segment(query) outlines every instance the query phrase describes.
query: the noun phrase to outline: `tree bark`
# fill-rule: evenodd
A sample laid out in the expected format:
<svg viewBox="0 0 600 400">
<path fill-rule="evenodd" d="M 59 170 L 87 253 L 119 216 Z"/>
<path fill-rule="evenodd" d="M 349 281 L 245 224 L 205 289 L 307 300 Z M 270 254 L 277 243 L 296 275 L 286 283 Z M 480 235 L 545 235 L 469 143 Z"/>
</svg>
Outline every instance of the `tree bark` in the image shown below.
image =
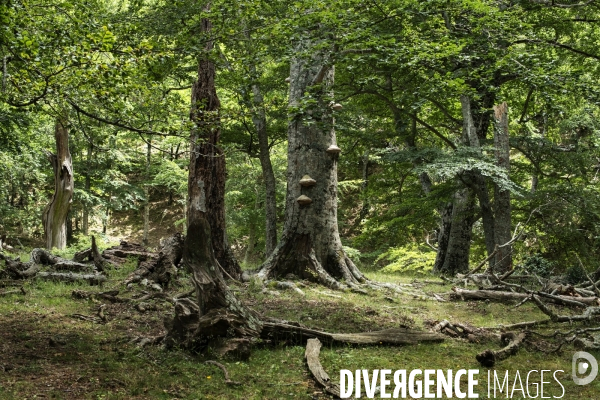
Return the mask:
<svg viewBox="0 0 600 400">
<path fill-rule="evenodd" d="M 497 166 L 505 170 L 508 177 L 510 169 L 510 155 L 508 121 L 508 108 L 506 102 L 494 107 L 495 126 L 494 133 L 494 139 L 495 155 Z M 511 214 L 510 191 L 502 188 L 497 184 L 494 185 L 494 199 L 495 217 L 494 232 L 496 244 L 500 246 L 509 242 L 512 238 L 511 227 Z M 504 272 L 512 269 L 512 250 L 511 246 L 504 246 L 499 248 L 494 261 L 494 269 L 500 272 Z"/>
<path fill-rule="evenodd" d="M 252 116 L 253 122 L 257 131 L 257 135 L 259 144 L 259 155 L 265 187 L 265 215 L 266 213 L 265 238 L 266 243 L 265 252 L 265 256 L 268 257 L 272 254 L 277 244 L 277 220 L 276 197 L 276 182 L 270 157 L 270 153 L 263 97 L 258 84 L 252 84 L 252 90 L 254 95 L 253 100 L 255 111 Z"/>
<path fill-rule="evenodd" d="M 207 57 L 203 56 L 198 63 L 198 78 L 192 88 L 191 111 L 191 119 L 195 126 L 191 138 L 191 158 L 188 185 L 188 228 L 199 218 L 198 213 L 202 213 L 202 218 L 206 219 L 210 226 L 211 236 L 213 240 L 212 247 L 216 258 L 221 266 L 231 277 L 238 279 L 241 275 L 241 269 L 230 248 L 226 232 L 225 215 L 225 178 L 226 174 L 224 153 L 218 146 L 221 132 L 220 111 L 220 102 L 217 95 L 215 85 L 215 64 Z M 210 40 L 205 49 L 209 53 L 212 49 L 214 44 Z M 210 23 L 206 21 L 201 24 L 203 29 L 210 29 Z M 204 208 L 200 207 L 202 203 Z"/>
<path fill-rule="evenodd" d="M 452 211 L 450 229 L 448 235 L 448 243 L 445 251 L 446 253 L 442 265 L 437 264 L 439 268 L 436 272 L 453 275 L 459 272 L 467 272 L 469 264 L 469 255 L 470 251 L 475 200 L 471 192 L 467 187 L 459 190 L 455 193 Z"/>
<path fill-rule="evenodd" d="M 195 125 L 191 135 L 191 146 L 188 185 L 188 228 L 183 250 L 182 264 L 192 273 L 192 280 L 196 289 L 197 302 L 183 301 L 176 302 L 174 319 L 166 323 L 168 333 L 165 342 L 168 347 L 178 344 L 195 351 L 203 351 L 207 346 L 225 348 L 234 352 L 236 348 L 247 347 L 250 337 L 257 337 L 262 329 L 262 325 L 254 313 L 241 304 L 229 289 L 224 281 L 215 245 L 224 250 L 224 201 L 225 165 L 222 151 L 217 147 L 220 132 L 219 113 L 219 101 L 217 97 L 215 85 L 215 66 L 208 56 L 213 47 L 212 41 L 207 39 L 204 54 L 200 58 L 198 66 L 198 79 L 192 90 L 191 118 Z M 201 31 L 207 38 L 210 34 L 211 22 L 204 18 L 201 22 Z M 211 222 L 216 223 L 216 238 L 212 238 L 213 230 Z M 224 339 L 236 337 L 237 341 Z"/>
<path fill-rule="evenodd" d="M 286 211 L 283 235 L 276 249 L 258 273 L 259 278 L 265 279 L 290 273 L 302 278 L 316 280 L 334 288 L 345 287 L 334 278 L 344 278 L 347 285 L 353 285 L 364 280 L 364 276 L 346 255 L 339 236 L 337 220 L 337 164 L 338 156 L 334 126 L 331 88 L 334 78 L 334 67 L 328 64 L 330 49 L 315 49 L 323 43 L 303 38 L 298 41 L 295 54 L 305 56 L 297 56 L 291 61 L 289 103 L 291 118 L 288 125 L 288 157 Z M 310 175 L 307 182 L 305 175 Z"/>
<path fill-rule="evenodd" d="M 53 248 L 64 249 L 67 243 L 66 226 L 66 220 L 72 199 L 74 187 L 74 181 L 71 155 L 69 151 L 68 134 L 68 128 L 66 119 L 61 117 L 56 119 L 55 129 L 56 155 L 47 151 L 47 155 L 52 165 L 54 173 L 55 189 L 51 202 L 47 205 L 43 213 L 43 222 L 46 248 L 51 249 Z"/>
</svg>

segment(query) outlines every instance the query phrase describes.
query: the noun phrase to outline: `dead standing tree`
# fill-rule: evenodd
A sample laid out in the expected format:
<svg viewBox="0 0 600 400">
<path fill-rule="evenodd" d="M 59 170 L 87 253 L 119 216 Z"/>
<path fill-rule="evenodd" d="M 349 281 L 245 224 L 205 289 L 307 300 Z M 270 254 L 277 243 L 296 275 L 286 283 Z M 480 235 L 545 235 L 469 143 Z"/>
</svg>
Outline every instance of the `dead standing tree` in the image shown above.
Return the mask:
<svg viewBox="0 0 600 400">
<path fill-rule="evenodd" d="M 191 151 L 188 184 L 188 233 L 185 239 L 182 260 L 184 267 L 192 273 L 192 280 L 196 289 L 197 302 L 180 300 L 175 307 L 175 318 L 167 323 L 169 330 L 166 340 L 167 345 L 178 343 L 190 349 L 198 350 L 210 344 L 214 347 L 243 352 L 242 348 L 247 349 L 250 338 L 259 336 L 262 326 L 255 314 L 241 304 L 228 288 L 223 278 L 221 266 L 235 275 L 236 271 L 220 263 L 219 255 L 223 256 L 228 251 L 225 240 L 224 205 L 225 163 L 223 153 L 217 146 L 220 134 L 219 103 L 215 86 L 215 64 L 209 59 L 209 54 L 213 48 L 213 42 L 208 40 L 198 64 L 198 78 L 192 89 L 191 119 L 196 124 L 191 136 Z M 203 19 L 201 24 L 202 34 L 208 36 L 212 26 L 208 19 Z"/>
<path fill-rule="evenodd" d="M 291 117 L 288 127 L 288 157 L 285 223 L 282 237 L 275 250 L 258 272 L 258 278 L 266 279 L 291 273 L 301 278 L 316 280 L 333 288 L 346 287 L 336 279 L 343 278 L 350 287 L 366 280 L 344 252 L 339 235 L 337 221 L 337 163 L 340 150 L 337 145 L 334 127 L 334 111 L 342 107 L 333 101 L 332 88 L 334 77 L 334 69 L 331 58 L 334 51 L 333 46 L 323 46 L 324 42 L 306 37 L 299 39 L 295 51 L 296 56 L 291 63 L 289 102 Z"/>
<path fill-rule="evenodd" d="M 69 135 L 67 122 L 64 117 L 59 117 L 56 121 L 55 130 L 56 154 L 46 152 L 54 171 L 55 190 L 51 202 L 46 206 L 42 217 L 45 236 L 46 249 L 50 249 L 54 248 L 63 249 L 66 247 L 67 238 L 66 229 L 66 221 L 73 194 L 74 186 L 74 180 L 71 155 L 69 149 Z"/>
</svg>

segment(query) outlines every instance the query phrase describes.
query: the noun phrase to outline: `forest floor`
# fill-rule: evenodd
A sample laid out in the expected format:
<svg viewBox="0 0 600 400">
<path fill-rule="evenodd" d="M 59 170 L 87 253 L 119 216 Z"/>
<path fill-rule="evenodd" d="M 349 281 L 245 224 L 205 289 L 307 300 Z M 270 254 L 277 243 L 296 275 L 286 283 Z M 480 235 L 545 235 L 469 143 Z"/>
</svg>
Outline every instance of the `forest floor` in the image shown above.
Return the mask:
<svg viewBox="0 0 600 400">
<path fill-rule="evenodd" d="M 120 284 L 136 265 L 135 260 L 129 260 L 122 268 L 110 271 L 110 280 L 101 287 L 31 280 L 24 283 L 25 294 L 10 294 L 0 298 L 0 399 L 48 398 L 55 399 L 328 399 L 308 373 L 304 359 L 304 346 L 262 344 L 255 347 L 248 361 L 223 361 L 234 381 L 243 382 L 238 386 L 226 385 L 220 369 L 203 363 L 212 356 L 194 356 L 179 350 L 166 351 L 157 346 L 138 347 L 132 339 L 163 334 L 163 316 L 172 314 L 172 304 L 158 299 L 150 301 L 144 312 L 128 304 L 107 302 L 103 312 L 108 322 L 102 323 L 81 320 L 79 315 L 95 317 L 101 302 L 72 298 L 72 290 L 101 291 L 119 289 L 122 297 L 130 297 L 140 293 L 145 288 L 136 286 L 129 292 Z M 368 295 L 346 292 L 334 292 L 309 282 L 303 289 L 305 297 L 294 291 L 263 290 L 256 284 L 233 284 L 232 288 L 245 303 L 263 315 L 300 322 L 309 327 L 327 331 L 348 333 L 402 327 L 426 330 L 438 321 L 446 319 L 479 327 L 487 327 L 546 318 L 534 305 L 527 303 L 518 308 L 503 304 L 483 302 L 440 302 L 415 299 L 409 296 L 381 291 L 370 291 Z M 321 353 L 321 362 L 334 381 L 339 381 L 339 369 L 480 369 L 480 398 L 487 398 L 487 369 L 480 367 L 474 356 L 487 348 L 498 349 L 502 347 L 497 341 L 470 343 L 465 340 L 447 338 L 444 342 L 405 346 L 324 346 Z M 571 379 L 571 359 L 575 350 L 570 346 L 559 353 L 544 353 L 526 346 L 514 356 L 497 364 L 495 370 L 503 374 L 508 369 L 511 382 L 517 369 L 523 378 L 529 370 L 564 370 L 558 376 L 566 391 L 563 399 L 599 399 L 600 380 L 586 386 L 576 386 Z M 412 283 L 416 277 L 389 275 L 376 272 L 366 273 L 373 280 L 400 283 Z M 545 385 L 544 396 L 560 396 L 562 390 L 550 376 L 544 379 L 555 383 Z M 426 292 L 442 293 L 451 291 L 451 285 L 424 285 L 418 285 Z M 178 293 L 189 289 L 185 275 L 172 291 Z M 570 328 L 556 324 L 544 329 L 548 332 Z M 523 398 L 517 391 L 513 398 Z M 10 289 L 0 287 L 0 292 Z"/>
</svg>

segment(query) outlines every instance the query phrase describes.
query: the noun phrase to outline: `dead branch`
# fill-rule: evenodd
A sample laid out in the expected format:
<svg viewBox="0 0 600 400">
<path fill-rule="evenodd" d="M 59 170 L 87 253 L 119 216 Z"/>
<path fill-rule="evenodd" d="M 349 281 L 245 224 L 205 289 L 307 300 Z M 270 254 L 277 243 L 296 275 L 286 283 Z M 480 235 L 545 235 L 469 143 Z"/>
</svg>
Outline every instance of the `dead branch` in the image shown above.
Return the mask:
<svg viewBox="0 0 600 400">
<path fill-rule="evenodd" d="M 323 368 L 319 360 L 320 350 L 322 345 L 319 339 L 314 338 L 307 341 L 305 353 L 305 357 L 309 371 L 318 384 L 323 387 L 326 392 L 332 395 L 336 398 L 340 398 L 340 389 L 339 385 L 331 381 L 330 377 Z"/>
<path fill-rule="evenodd" d="M 544 314 L 548 315 L 553 322 L 568 322 L 583 321 L 587 321 L 591 320 L 600 315 L 600 307 L 587 307 L 584 313 L 578 315 L 570 316 L 562 315 L 558 315 L 548 308 L 535 294 L 532 298 L 538 307 Z"/>
<path fill-rule="evenodd" d="M 211 365 L 215 365 L 223 371 L 225 379 L 225 383 L 229 385 L 241 385 L 241 383 L 239 382 L 233 381 L 230 379 L 228 371 L 224 365 L 216 361 L 210 360 L 206 361 L 205 360 L 205 364 Z"/>
<path fill-rule="evenodd" d="M 505 359 L 517 353 L 521 345 L 527 336 L 526 332 L 520 333 L 508 332 L 501 335 L 501 340 L 505 347 L 500 350 L 494 351 L 489 349 L 484 351 L 476 356 L 477 361 L 483 366 L 489 368 L 494 367 L 495 363 Z"/>
</svg>

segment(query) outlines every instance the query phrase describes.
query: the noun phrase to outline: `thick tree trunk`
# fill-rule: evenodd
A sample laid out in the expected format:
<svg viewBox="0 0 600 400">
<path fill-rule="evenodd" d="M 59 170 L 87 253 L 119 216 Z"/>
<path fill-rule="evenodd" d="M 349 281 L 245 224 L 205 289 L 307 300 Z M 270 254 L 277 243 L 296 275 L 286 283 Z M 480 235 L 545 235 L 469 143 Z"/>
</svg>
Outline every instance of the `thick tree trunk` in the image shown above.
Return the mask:
<svg viewBox="0 0 600 400">
<path fill-rule="evenodd" d="M 47 155 L 52 165 L 55 179 L 55 190 L 51 201 L 46 207 L 43 214 L 43 222 L 46 248 L 51 249 L 53 248 L 64 249 L 67 243 L 66 226 L 66 221 L 73 194 L 74 184 L 72 162 L 71 156 L 69 150 L 67 121 L 63 118 L 58 118 L 55 127 L 56 155 L 47 151 Z"/>
<path fill-rule="evenodd" d="M 510 166 L 510 154 L 508 124 L 508 108 L 505 102 L 500 105 L 494 107 L 495 119 L 494 140 L 496 161 L 498 166 L 506 171 L 507 176 L 509 174 Z M 510 192 L 500 187 L 496 184 L 494 188 L 495 227 L 495 236 L 496 244 L 501 246 L 509 242 L 512 236 L 511 231 L 511 215 Z M 511 246 L 504 246 L 499 248 L 494 261 L 494 269 L 500 272 L 504 272 L 512 269 L 512 251 Z"/>
<path fill-rule="evenodd" d="M 471 192 L 467 187 L 456 191 L 452 209 L 451 223 L 445 257 L 443 262 L 437 272 L 453 275 L 459 272 L 464 272 L 468 270 L 469 262 L 469 255 L 470 251 L 475 200 Z"/>
<path fill-rule="evenodd" d="M 255 111 L 252 118 L 256 129 L 259 145 L 259 155 L 265 187 L 265 204 L 266 224 L 265 239 L 266 243 L 265 252 L 265 256 L 269 257 L 277 245 L 277 220 L 276 197 L 276 182 L 270 157 L 264 102 L 259 86 L 255 83 L 252 87 Z"/>
<path fill-rule="evenodd" d="M 191 153 L 189 170 L 188 191 L 189 202 L 187 235 L 184 243 L 182 263 L 192 273 L 197 297 L 197 302 L 178 301 L 175 307 L 175 318 L 167 323 L 168 332 L 165 342 L 168 347 L 179 343 L 190 350 L 200 351 L 209 346 L 234 351 L 248 349 L 249 338 L 258 336 L 262 328 L 261 323 L 253 313 L 239 302 L 227 286 L 223 278 L 220 263 L 216 257 L 215 244 L 224 247 L 224 203 L 223 199 L 225 174 L 223 153 L 216 146 L 220 135 L 219 104 L 215 87 L 215 65 L 204 55 L 199 59 L 198 78 L 192 89 L 191 119 L 196 125 L 191 135 Z M 216 240 L 212 238 L 213 229 L 208 219 L 218 213 L 222 219 L 210 218 L 218 223 Z M 202 32 L 207 38 L 212 26 L 206 18 L 201 21 Z M 208 40 L 205 47 L 207 53 L 213 49 L 213 42 Z M 221 341 L 227 338 L 235 338 L 238 340 L 227 340 Z"/>
<path fill-rule="evenodd" d="M 286 214 L 283 235 L 276 249 L 257 274 L 262 279 L 291 273 L 300 277 L 319 281 L 331 287 L 339 288 L 344 286 L 333 278 L 344 278 L 348 286 L 364 281 L 364 277 L 344 252 L 339 235 L 337 221 L 337 161 L 339 152 L 336 143 L 332 105 L 333 99 L 330 90 L 334 77 L 334 67 L 328 64 L 328 50 L 314 50 L 319 44 L 305 38 L 300 40 L 296 49 L 296 54 L 312 53 L 312 56 L 297 56 L 291 63 L 289 105 L 292 115 L 288 127 L 288 156 Z"/>
<path fill-rule="evenodd" d="M 198 217 L 200 211 L 209 224 L 213 242 L 212 247 L 216 258 L 221 266 L 231 277 L 238 279 L 241 275 L 241 269 L 230 248 L 226 233 L 224 196 L 225 192 L 225 178 L 226 174 L 224 153 L 218 146 L 221 130 L 220 123 L 220 102 L 217 96 L 215 85 L 215 66 L 211 60 L 202 57 L 198 64 L 198 78 L 192 89 L 191 119 L 196 125 L 192 134 L 191 145 L 191 160 L 189 170 L 188 190 L 189 194 L 188 203 L 188 229 Z M 211 23 L 204 21 L 203 29 L 209 28 Z M 211 41 L 206 50 L 209 51 L 214 47 Z M 204 204 L 205 209 L 198 208 L 200 203 Z M 205 196 L 201 200 L 200 195 Z"/>
<path fill-rule="evenodd" d="M 494 217 L 487 184 L 487 179 L 477 171 L 471 171 L 468 177 L 470 185 L 475 192 L 479 201 L 480 209 L 482 218 L 485 243 L 488 256 L 495 250 L 494 226 Z M 470 98 L 463 94 L 460 99 L 463 119 L 463 141 L 471 147 L 481 153 L 480 139 L 486 138 L 484 134 L 483 137 L 474 124 Z M 490 260 L 490 266 L 493 266 L 493 260 Z"/>
</svg>

